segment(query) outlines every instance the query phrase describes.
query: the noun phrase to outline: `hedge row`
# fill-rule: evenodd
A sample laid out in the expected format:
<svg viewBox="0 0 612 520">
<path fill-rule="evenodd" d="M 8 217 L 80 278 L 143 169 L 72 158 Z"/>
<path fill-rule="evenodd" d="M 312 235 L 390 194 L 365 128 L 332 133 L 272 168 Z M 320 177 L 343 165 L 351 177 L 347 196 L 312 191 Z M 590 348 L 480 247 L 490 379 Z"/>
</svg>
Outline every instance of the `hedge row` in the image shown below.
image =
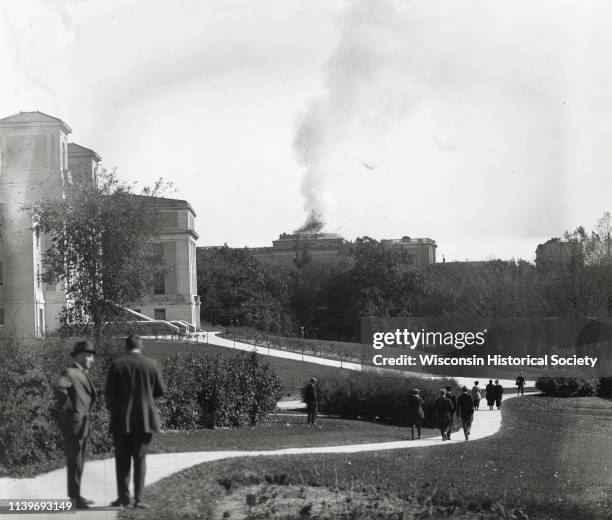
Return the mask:
<svg viewBox="0 0 612 520">
<path fill-rule="evenodd" d="M 0 345 L 0 396 L 0 474 L 7 468 L 23 465 L 38 464 L 63 457 L 63 439 L 57 424 L 59 409 L 53 388 L 56 381 L 63 369 L 71 364 L 68 347 L 56 337 L 43 342 L 7 340 Z M 108 435 L 108 415 L 101 398 L 95 402 L 91 417 L 90 435 L 87 446 L 90 453 L 103 453 L 111 450 L 112 442 Z M 119 341 L 106 341 L 97 347 L 99 354 L 90 375 L 96 389 L 103 389 L 110 359 L 121 348 Z"/>
<path fill-rule="evenodd" d="M 59 412 L 53 387 L 63 369 L 71 365 L 70 347 L 58 338 L 44 340 L 20 341 L 8 340 L 0 344 L 0 475 L 9 473 L 9 468 L 44 464 L 50 461 L 63 459 L 63 439 L 57 423 Z M 280 395 L 280 380 L 257 355 L 245 354 L 226 359 L 193 355 L 179 356 L 161 363 L 163 375 L 168 387 L 168 397 L 159 403 L 163 429 L 190 429 L 217 425 L 234 426 L 257 423 L 273 410 Z M 90 454 L 107 453 L 112 450 L 112 440 L 108 433 L 109 416 L 104 406 L 103 390 L 110 361 L 124 350 L 124 340 L 104 340 L 97 348 L 96 361 L 90 374 L 93 384 L 99 393 L 92 412 L 88 450 Z"/>
<path fill-rule="evenodd" d="M 453 387 L 453 391 L 457 396 L 459 392 L 457 382 L 451 378 L 435 378 L 407 377 L 401 374 L 387 372 L 363 371 L 334 377 L 321 379 L 318 385 L 320 393 L 319 408 L 321 412 L 339 415 L 344 418 L 351 419 L 379 420 L 395 424 L 405 424 L 407 418 L 405 402 L 414 389 L 419 389 L 421 398 L 424 400 L 425 426 L 433 426 L 433 405 L 440 389 L 449 386 Z"/>
<path fill-rule="evenodd" d="M 242 353 L 236 356 L 228 357 L 217 356 L 213 358 L 205 357 L 200 354 L 193 353 L 186 355 L 178 354 L 173 358 L 162 361 L 162 369 L 167 386 L 167 394 L 160 402 L 160 411 L 165 428 L 178 429 L 195 429 L 205 427 L 255 425 L 276 409 L 276 402 L 280 399 L 282 392 L 280 380 L 261 356 L 254 353 Z"/>
<path fill-rule="evenodd" d="M 560 397 L 581 397 L 597 395 L 604 395 L 611 385 L 605 381 L 610 378 L 586 378 L 569 375 L 545 375 L 539 377 L 536 381 L 535 387 L 547 396 Z"/>
</svg>

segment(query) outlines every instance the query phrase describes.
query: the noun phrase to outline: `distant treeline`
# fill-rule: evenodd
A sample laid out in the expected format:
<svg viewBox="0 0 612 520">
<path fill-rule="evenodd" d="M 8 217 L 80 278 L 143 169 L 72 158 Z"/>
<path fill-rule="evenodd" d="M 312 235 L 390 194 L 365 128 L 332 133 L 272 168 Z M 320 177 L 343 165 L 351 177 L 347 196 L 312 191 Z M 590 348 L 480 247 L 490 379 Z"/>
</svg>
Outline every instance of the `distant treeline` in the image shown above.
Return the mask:
<svg viewBox="0 0 612 520">
<path fill-rule="evenodd" d="M 305 255 L 295 265 L 288 267 L 271 266 L 261 263 L 246 249 L 222 248 L 198 251 L 198 292 L 202 298 L 201 315 L 203 320 L 214 324 L 248 326 L 274 333 L 342 341 L 359 341 L 361 317 L 416 316 L 471 318 L 486 317 L 549 317 L 554 316 L 597 317 L 607 315 L 612 301 L 612 265 L 605 237 L 595 232 L 587 234 L 582 227 L 565 235 L 564 240 L 577 242 L 586 250 L 593 250 L 593 241 L 602 243 L 604 255 L 579 257 L 569 262 L 548 262 L 537 265 L 523 260 L 446 263 L 440 263 L 418 268 L 408 266 L 400 250 L 388 248 L 373 240 L 357 240 L 354 247 L 354 262 L 326 263 Z"/>
</svg>

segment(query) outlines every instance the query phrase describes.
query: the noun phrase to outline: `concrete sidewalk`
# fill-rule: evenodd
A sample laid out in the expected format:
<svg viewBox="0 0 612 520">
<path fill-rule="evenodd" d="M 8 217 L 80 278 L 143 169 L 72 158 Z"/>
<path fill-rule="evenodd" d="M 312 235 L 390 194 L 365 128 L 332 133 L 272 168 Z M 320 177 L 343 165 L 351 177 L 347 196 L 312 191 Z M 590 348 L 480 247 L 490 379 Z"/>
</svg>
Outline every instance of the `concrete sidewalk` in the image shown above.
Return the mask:
<svg viewBox="0 0 612 520">
<path fill-rule="evenodd" d="M 159 454 L 147 455 L 147 485 L 191 466 L 206 462 L 235 457 L 312 454 L 323 453 L 352 453 L 412 448 L 443 445 L 448 446 L 463 442 L 463 432 L 454 432 L 454 439 L 443 442 L 440 437 L 410 441 L 399 441 L 348 445 L 249 451 L 217 451 Z M 85 518 L 93 520 L 112 520 L 116 518 L 118 509 L 106 507 L 116 496 L 113 459 L 86 462 L 84 470 L 82 490 L 83 496 L 95 501 L 95 505 L 89 510 L 74 513 L 52 514 L 53 519 L 74 519 Z M 66 476 L 65 469 L 60 469 L 29 479 L 0 479 L 0 499 L 64 498 L 66 490 Z M 470 442 L 490 436 L 497 432 L 501 425 L 501 415 L 500 411 L 479 410 L 475 415 Z M 27 515 L 20 514 L 18 518 L 27 518 L 41 520 L 45 516 L 38 514 Z M 0 515 L 1 519 L 15 518 L 15 515 Z"/>
</svg>

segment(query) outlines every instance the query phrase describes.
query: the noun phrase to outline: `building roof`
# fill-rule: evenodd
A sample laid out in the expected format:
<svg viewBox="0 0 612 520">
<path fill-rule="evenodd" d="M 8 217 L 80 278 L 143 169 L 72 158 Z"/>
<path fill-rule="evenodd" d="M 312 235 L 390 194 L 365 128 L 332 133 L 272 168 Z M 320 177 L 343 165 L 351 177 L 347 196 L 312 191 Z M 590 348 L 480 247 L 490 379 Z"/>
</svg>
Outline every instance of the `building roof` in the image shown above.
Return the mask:
<svg viewBox="0 0 612 520">
<path fill-rule="evenodd" d="M 179 199 L 175 199 L 163 197 L 154 197 L 158 206 L 162 208 L 175 209 L 188 209 L 195 216 L 196 216 L 195 212 L 189 203 L 185 200 Z"/>
<path fill-rule="evenodd" d="M 69 155 L 78 156 L 93 156 L 96 161 L 97 162 L 101 161 L 101 157 L 94 151 L 82 146 L 75 143 L 68 143 L 68 149 Z"/>
<path fill-rule="evenodd" d="M 0 125 L 5 126 L 13 126 L 18 125 L 28 126 L 33 123 L 52 123 L 61 125 L 66 133 L 71 133 L 72 129 L 64 122 L 60 119 L 38 111 L 32 112 L 22 112 L 0 119 Z"/>
</svg>

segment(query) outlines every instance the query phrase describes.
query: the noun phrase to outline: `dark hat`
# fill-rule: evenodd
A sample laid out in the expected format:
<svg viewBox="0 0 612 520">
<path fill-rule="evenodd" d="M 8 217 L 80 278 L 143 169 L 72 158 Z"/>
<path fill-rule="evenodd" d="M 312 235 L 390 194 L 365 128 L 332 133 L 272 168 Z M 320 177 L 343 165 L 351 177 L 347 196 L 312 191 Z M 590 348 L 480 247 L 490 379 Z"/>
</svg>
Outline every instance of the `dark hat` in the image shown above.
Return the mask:
<svg viewBox="0 0 612 520">
<path fill-rule="evenodd" d="M 78 342 L 74 345 L 73 350 L 70 354 L 72 357 L 81 353 L 87 353 L 96 354 L 95 350 L 92 344 L 89 340 L 84 340 Z"/>
</svg>

